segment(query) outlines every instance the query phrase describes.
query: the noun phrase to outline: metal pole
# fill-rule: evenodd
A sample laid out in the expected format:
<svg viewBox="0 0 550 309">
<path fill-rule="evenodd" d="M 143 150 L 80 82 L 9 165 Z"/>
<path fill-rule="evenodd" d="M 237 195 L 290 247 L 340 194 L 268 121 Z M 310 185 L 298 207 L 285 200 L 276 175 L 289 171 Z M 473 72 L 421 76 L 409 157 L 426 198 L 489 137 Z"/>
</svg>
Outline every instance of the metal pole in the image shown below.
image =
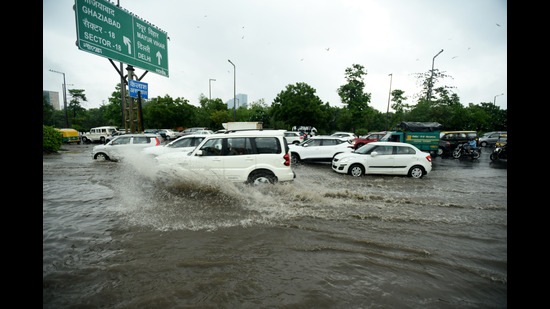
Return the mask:
<svg viewBox="0 0 550 309">
<path fill-rule="evenodd" d="M 386 120 L 388 124 L 387 127 L 388 132 L 389 130 L 389 110 L 391 94 L 392 78 L 393 77 L 392 73 L 389 74 L 390 78 L 390 83 L 388 99 L 387 110 L 386 116 Z"/>
<path fill-rule="evenodd" d="M 66 86 L 65 73 L 57 71 L 50 69 L 49 71 L 61 74 L 63 75 L 63 96 L 64 104 L 65 122 L 65 127 L 68 128 L 69 128 L 68 116 L 67 105 Z"/>
<path fill-rule="evenodd" d="M 216 79 L 209 79 L 209 98 L 211 101 L 211 81 L 216 81 Z"/>
<path fill-rule="evenodd" d="M 432 86 L 433 81 L 433 77 L 434 65 L 435 59 L 439 54 L 443 52 L 443 49 L 433 57 L 432 63 L 431 76 L 430 78 L 428 91 L 426 100 L 428 100 L 429 101 L 431 97 Z"/>
<path fill-rule="evenodd" d="M 232 64 L 234 68 L 234 98 L 233 103 L 234 117 L 234 121 L 236 121 L 236 68 L 235 64 L 228 59 L 228 62 Z"/>
<path fill-rule="evenodd" d="M 497 95 L 494 96 L 494 106 L 496 106 L 496 97 L 499 96 L 504 95 L 504 93 Z"/>
</svg>

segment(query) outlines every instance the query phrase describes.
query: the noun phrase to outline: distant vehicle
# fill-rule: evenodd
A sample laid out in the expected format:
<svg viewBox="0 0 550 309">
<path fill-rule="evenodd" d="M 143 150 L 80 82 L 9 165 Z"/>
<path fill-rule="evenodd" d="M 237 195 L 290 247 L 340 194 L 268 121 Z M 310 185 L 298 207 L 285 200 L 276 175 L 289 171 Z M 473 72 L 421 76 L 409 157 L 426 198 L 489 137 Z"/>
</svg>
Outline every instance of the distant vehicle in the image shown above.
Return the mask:
<svg viewBox="0 0 550 309">
<path fill-rule="evenodd" d="M 494 146 L 500 136 L 505 135 L 507 135 L 507 131 L 496 131 L 492 132 L 488 132 L 479 137 L 479 144 L 481 147 Z"/>
<path fill-rule="evenodd" d="M 346 138 L 334 136 L 319 135 L 311 137 L 298 144 L 290 144 L 289 147 L 293 164 L 296 164 L 302 161 L 307 162 L 331 162 L 331 161 L 335 155 L 344 152 L 352 152 L 351 146 L 351 142 Z"/>
<path fill-rule="evenodd" d="M 197 131 L 204 130 L 208 130 L 208 128 L 206 127 L 190 127 L 192 128 L 188 128 L 180 132 L 178 132 L 178 137 L 186 135 L 192 134 Z"/>
<path fill-rule="evenodd" d="M 80 136 L 78 131 L 74 129 L 70 128 L 63 128 L 61 129 L 55 129 L 58 131 L 62 134 L 62 142 L 65 143 L 75 143 L 80 144 L 81 142 Z"/>
<path fill-rule="evenodd" d="M 436 122 L 401 122 L 396 127 L 396 131 L 390 131 L 378 141 L 384 141 L 402 142 L 412 144 L 422 151 L 431 153 L 430 154 L 434 157 L 442 155 L 443 151 L 440 147 L 440 130 L 443 126 Z"/>
<path fill-rule="evenodd" d="M 353 133 L 351 132 L 336 132 L 330 135 L 333 136 L 346 138 L 351 141 L 358 137 Z"/>
<path fill-rule="evenodd" d="M 461 130 L 463 131 L 440 131 L 440 139 L 439 146 L 442 151 L 442 155 L 452 155 L 457 146 L 466 143 L 472 139 L 476 140 L 477 145 L 479 145 L 477 132 L 475 131 Z"/>
<path fill-rule="evenodd" d="M 421 178 L 431 172 L 432 168 L 432 159 L 430 154 L 422 151 L 415 146 L 411 144 L 399 142 L 371 142 L 351 153 L 342 153 L 335 156 L 332 161 L 332 170 L 338 173 L 347 174 L 356 177 L 371 174 L 404 175 L 415 178 Z"/>
<path fill-rule="evenodd" d="M 98 142 L 104 144 L 108 142 L 114 137 L 111 135 L 119 129 L 115 126 L 103 126 L 99 127 L 91 128 L 89 132 L 83 134 L 81 138 L 82 138 L 82 142 L 87 143 L 96 143 Z"/>
<path fill-rule="evenodd" d="M 352 141 L 353 144 L 352 147 L 354 150 L 368 143 L 377 141 L 383 137 L 387 132 L 385 131 L 381 131 L 383 132 L 372 132 L 364 136 L 361 136 L 354 139 Z"/>
<path fill-rule="evenodd" d="M 303 136 L 300 132 L 294 131 L 285 131 L 284 134 L 288 144 L 298 144 L 302 142 L 304 138 L 304 134 Z"/>
<path fill-rule="evenodd" d="M 164 133 L 164 136 L 166 140 L 172 140 L 177 138 L 178 136 L 177 132 L 171 129 L 161 129 L 160 128 L 159 133 Z"/>
<path fill-rule="evenodd" d="M 92 148 L 92 158 L 95 160 L 99 160 L 118 161 L 124 158 L 125 156 L 140 152 L 144 148 L 151 146 L 159 146 L 161 142 L 157 134 L 125 134 L 114 137 L 114 139 L 103 145 L 97 145 Z"/>
</svg>

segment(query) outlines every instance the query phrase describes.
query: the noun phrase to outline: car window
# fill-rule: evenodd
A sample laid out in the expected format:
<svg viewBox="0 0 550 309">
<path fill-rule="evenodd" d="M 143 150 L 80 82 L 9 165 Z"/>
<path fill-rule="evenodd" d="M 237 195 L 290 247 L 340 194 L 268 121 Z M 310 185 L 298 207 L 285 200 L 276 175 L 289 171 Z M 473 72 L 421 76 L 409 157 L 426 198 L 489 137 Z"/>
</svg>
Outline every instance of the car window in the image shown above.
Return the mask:
<svg viewBox="0 0 550 309">
<path fill-rule="evenodd" d="M 278 154 L 282 152 L 282 149 L 278 139 L 275 137 L 256 137 L 254 139 L 256 146 L 257 152 L 261 154 L 262 153 L 267 153 Z"/>
<path fill-rule="evenodd" d="M 372 151 L 376 151 L 378 154 L 379 155 L 390 155 L 392 154 L 393 148 L 392 146 L 385 146 L 379 145 Z"/>
<path fill-rule="evenodd" d="M 203 156 L 218 156 L 222 154 L 222 139 L 218 138 L 214 139 L 211 139 L 206 142 L 205 143 L 200 149 L 203 151 Z"/>
<path fill-rule="evenodd" d="M 413 148 L 405 146 L 397 146 L 396 149 L 396 154 L 415 154 L 416 152 Z"/>
<path fill-rule="evenodd" d="M 130 142 L 131 137 L 129 136 L 122 136 L 112 141 L 111 144 L 114 145 L 129 144 Z"/>
<path fill-rule="evenodd" d="M 228 155 L 244 155 L 253 153 L 253 151 L 250 140 L 249 138 L 240 137 L 238 138 L 228 138 L 228 146 L 229 150 L 227 154 Z"/>
<path fill-rule="evenodd" d="M 311 139 L 307 141 L 307 144 L 310 146 L 319 146 L 321 145 L 321 141 L 323 140 L 320 139 Z"/>
<path fill-rule="evenodd" d="M 136 136 L 135 138 L 134 136 L 133 144 L 146 144 L 150 142 L 150 137 L 142 136 Z"/>
<path fill-rule="evenodd" d="M 477 133 L 468 133 L 467 136 L 468 139 L 473 139 L 477 138 Z"/>
<path fill-rule="evenodd" d="M 323 139 L 322 145 L 325 146 L 329 146 L 338 145 L 337 140 L 333 139 L 325 139 L 324 141 Z"/>
<path fill-rule="evenodd" d="M 184 138 L 179 140 L 178 140 L 172 143 L 169 147 L 178 148 L 185 147 L 189 147 L 191 146 L 192 138 Z"/>
</svg>

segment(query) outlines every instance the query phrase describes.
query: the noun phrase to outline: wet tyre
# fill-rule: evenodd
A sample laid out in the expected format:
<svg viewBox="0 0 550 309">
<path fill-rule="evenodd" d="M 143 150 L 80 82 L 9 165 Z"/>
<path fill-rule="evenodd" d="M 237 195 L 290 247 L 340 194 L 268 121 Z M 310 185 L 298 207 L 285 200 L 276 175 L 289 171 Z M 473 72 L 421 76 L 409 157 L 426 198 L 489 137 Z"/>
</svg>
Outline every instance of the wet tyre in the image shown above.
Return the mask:
<svg viewBox="0 0 550 309">
<path fill-rule="evenodd" d="M 360 177 L 364 175 L 365 171 L 363 167 L 359 164 L 354 164 L 349 167 L 348 174 L 355 177 Z"/>
<path fill-rule="evenodd" d="M 423 177 L 422 176 L 424 175 L 424 169 L 420 166 L 413 166 L 409 171 L 408 176 L 418 179 Z"/>
</svg>

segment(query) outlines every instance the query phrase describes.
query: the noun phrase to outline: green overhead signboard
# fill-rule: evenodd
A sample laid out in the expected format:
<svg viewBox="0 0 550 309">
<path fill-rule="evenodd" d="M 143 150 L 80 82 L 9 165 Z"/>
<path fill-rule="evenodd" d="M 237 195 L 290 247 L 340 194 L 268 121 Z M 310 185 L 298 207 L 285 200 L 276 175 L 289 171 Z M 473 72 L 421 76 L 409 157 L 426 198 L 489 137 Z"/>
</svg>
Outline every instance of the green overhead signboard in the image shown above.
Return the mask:
<svg viewBox="0 0 550 309">
<path fill-rule="evenodd" d="M 77 46 L 81 50 L 125 63 L 168 77 L 169 73 L 168 67 L 167 34 L 162 30 L 108 1 L 102 0 L 75 0 L 75 12 L 77 32 Z"/>
</svg>

